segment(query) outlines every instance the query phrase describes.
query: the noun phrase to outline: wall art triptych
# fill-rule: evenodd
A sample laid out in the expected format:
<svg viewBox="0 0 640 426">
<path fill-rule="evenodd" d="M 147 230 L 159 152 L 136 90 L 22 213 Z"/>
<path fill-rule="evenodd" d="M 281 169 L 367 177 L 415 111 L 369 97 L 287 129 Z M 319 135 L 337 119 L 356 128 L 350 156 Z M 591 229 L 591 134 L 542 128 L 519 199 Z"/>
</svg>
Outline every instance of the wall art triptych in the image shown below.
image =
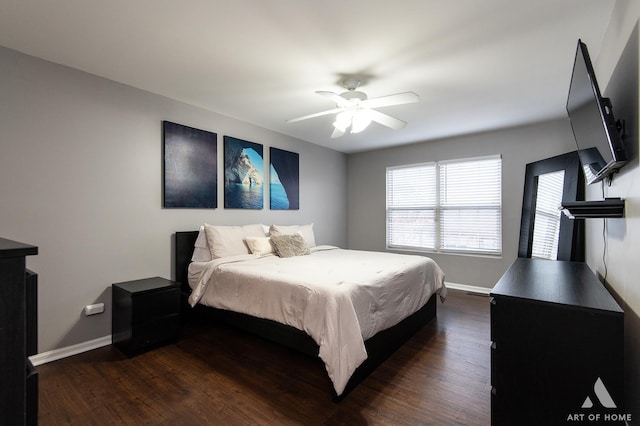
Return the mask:
<svg viewBox="0 0 640 426">
<path fill-rule="evenodd" d="M 217 208 L 218 171 L 217 166 L 217 133 L 197 129 L 163 120 L 163 207 L 168 208 Z M 224 207 L 231 209 L 262 209 L 264 205 L 264 191 L 265 181 L 263 145 L 225 135 L 223 139 L 224 153 Z M 270 206 L 271 210 L 299 210 L 299 154 L 272 147 L 269 151 L 270 159 L 269 170 Z"/>
</svg>

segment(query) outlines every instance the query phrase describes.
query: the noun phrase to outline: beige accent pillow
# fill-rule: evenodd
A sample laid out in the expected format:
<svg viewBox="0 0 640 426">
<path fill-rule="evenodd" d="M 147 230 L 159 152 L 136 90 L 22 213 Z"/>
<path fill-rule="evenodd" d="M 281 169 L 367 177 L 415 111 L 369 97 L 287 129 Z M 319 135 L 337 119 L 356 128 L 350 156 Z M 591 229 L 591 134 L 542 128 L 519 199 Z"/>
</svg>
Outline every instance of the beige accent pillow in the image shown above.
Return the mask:
<svg viewBox="0 0 640 426">
<path fill-rule="evenodd" d="M 251 253 L 260 257 L 275 253 L 274 252 L 274 248 L 269 237 L 245 237 L 245 241 Z"/>
<path fill-rule="evenodd" d="M 301 234 L 293 234 L 291 235 L 277 235 L 271 237 L 271 241 L 275 249 L 276 254 L 280 257 L 286 258 L 290 257 L 306 255 L 310 254 L 310 250 Z"/>
<path fill-rule="evenodd" d="M 204 227 L 206 238 L 211 254 L 212 259 L 243 254 L 250 254 L 249 250 L 245 242 L 245 237 L 265 237 L 264 231 L 261 224 L 238 226 L 217 226 L 205 224 Z"/>
<path fill-rule="evenodd" d="M 313 223 L 306 225 L 293 225 L 289 226 L 271 225 L 269 232 L 269 236 L 284 235 L 290 235 L 298 233 L 303 237 L 308 247 L 315 247 L 316 245 L 314 233 L 313 228 Z"/>
</svg>

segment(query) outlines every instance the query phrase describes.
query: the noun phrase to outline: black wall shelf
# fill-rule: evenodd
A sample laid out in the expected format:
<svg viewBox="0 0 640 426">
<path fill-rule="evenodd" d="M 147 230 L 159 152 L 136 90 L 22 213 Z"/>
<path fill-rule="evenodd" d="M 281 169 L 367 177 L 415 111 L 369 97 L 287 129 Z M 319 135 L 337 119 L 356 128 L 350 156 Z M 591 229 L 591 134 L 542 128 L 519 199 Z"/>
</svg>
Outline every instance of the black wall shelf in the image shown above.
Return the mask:
<svg viewBox="0 0 640 426">
<path fill-rule="evenodd" d="M 562 210 L 567 216 L 573 219 L 598 218 L 620 218 L 624 217 L 624 207 L 625 203 L 623 199 L 619 198 L 608 198 L 598 201 L 586 201 L 564 202 L 562 204 Z"/>
</svg>

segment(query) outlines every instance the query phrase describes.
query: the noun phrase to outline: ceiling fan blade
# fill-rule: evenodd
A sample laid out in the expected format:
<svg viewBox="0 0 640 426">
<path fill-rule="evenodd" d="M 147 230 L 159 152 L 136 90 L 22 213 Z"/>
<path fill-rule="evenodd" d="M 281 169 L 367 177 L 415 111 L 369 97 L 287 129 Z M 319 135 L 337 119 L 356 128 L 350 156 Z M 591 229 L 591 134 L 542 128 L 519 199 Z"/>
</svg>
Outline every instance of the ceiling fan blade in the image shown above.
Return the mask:
<svg viewBox="0 0 640 426">
<path fill-rule="evenodd" d="M 337 138 L 342 136 L 346 133 L 345 132 L 337 128 L 334 128 L 334 130 L 331 136 L 331 138 Z"/>
<path fill-rule="evenodd" d="M 315 93 L 320 94 L 318 95 L 324 96 L 332 100 L 339 106 L 343 107 L 347 107 L 352 106 L 352 104 L 349 100 L 344 98 L 338 94 L 333 92 L 327 91 L 316 91 Z"/>
<path fill-rule="evenodd" d="M 340 112 L 344 109 L 342 108 L 336 108 L 334 109 L 320 112 L 303 116 L 301 117 L 286 120 L 286 122 L 291 123 L 322 116 L 336 113 Z"/>
<path fill-rule="evenodd" d="M 372 108 L 376 108 L 388 106 L 398 105 L 412 103 L 419 101 L 419 97 L 416 93 L 412 92 L 406 92 L 365 100 L 361 102 L 362 107 Z"/>
<path fill-rule="evenodd" d="M 403 128 L 408 124 L 404 121 L 391 116 L 380 112 L 375 110 L 369 110 L 370 116 L 372 120 L 387 127 L 397 130 Z"/>
</svg>

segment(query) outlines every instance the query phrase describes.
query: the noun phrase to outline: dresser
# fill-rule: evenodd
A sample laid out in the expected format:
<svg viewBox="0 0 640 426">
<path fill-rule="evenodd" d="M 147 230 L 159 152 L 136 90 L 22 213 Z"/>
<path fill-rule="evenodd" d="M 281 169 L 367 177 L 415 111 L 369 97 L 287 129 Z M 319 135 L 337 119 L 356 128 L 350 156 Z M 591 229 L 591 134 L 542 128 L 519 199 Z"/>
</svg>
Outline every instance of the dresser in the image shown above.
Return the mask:
<svg viewBox="0 0 640 426">
<path fill-rule="evenodd" d="M 28 291 L 27 280 L 32 288 L 37 276 L 32 272 L 26 270 L 26 256 L 37 255 L 38 247 L 6 239 L 0 237 L 0 375 L 2 382 L 0 389 L 0 425 L 21 425 L 37 423 L 37 373 L 27 358 L 29 351 L 33 351 L 33 324 L 27 325 L 27 314 L 28 306 L 34 306 L 27 300 L 38 296 Z"/>
<path fill-rule="evenodd" d="M 491 425 L 547 425 L 576 423 L 578 419 L 604 419 L 605 415 L 624 413 L 623 379 L 624 375 L 624 326 L 623 311 L 585 263 L 519 258 L 511 266 L 491 291 Z"/>
<path fill-rule="evenodd" d="M 112 343 L 128 356 L 133 356 L 170 342 L 177 340 L 180 326 L 180 287 L 176 282 L 157 277 L 112 284 Z"/>
</svg>

